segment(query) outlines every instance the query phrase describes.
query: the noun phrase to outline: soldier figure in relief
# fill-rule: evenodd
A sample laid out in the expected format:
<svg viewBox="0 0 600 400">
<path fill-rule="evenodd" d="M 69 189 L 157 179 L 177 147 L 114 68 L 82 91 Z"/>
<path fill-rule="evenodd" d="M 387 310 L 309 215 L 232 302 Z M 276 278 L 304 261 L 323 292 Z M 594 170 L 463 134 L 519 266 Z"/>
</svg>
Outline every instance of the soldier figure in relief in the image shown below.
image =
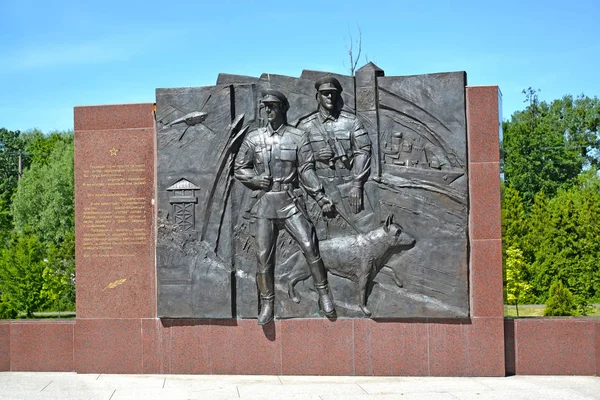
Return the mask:
<svg viewBox="0 0 600 400">
<path fill-rule="evenodd" d="M 246 186 L 255 191 L 254 195 L 258 198 L 251 211 L 254 219 L 258 266 L 256 279 L 260 300 L 259 324 L 264 325 L 271 321 L 274 315 L 274 264 L 276 245 L 279 229 L 284 228 L 298 244 L 308 263 L 319 297 L 320 309 L 328 316 L 332 316 L 336 313 L 328 284 L 327 273 L 319 252 L 318 241 L 313 224 L 307 216 L 300 186 L 318 203 L 324 213 L 334 213 L 334 205 L 324 194 L 324 190 L 315 172 L 314 156 L 306 132 L 287 125 L 286 115 L 289 105 L 287 98 L 280 92 L 273 90 L 267 90 L 262 100 L 268 120 L 268 126 L 250 132 L 242 144 L 235 161 L 234 170 L 235 177 Z"/>
<path fill-rule="evenodd" d="M 316 173 L 324 186 L 326 194 L 336 201 L 336 206 L 340 212 L 344 205 L 339 203 L 343 197 L 347 197 L 350 211 L 345 218 L 353 218 L 350 214 L 358 214 L 365 209 L 365 200 L 363 190 L 365 183 L 368 179 L 371 167 L 371 143 L 368 133 L 363 124 L 356 116 L 341 109 L 343 105 L 341 98 L 342 88 L 338 80 L 332 77 L 325 77 L 316 81 L 315 85 L 318 108 L 316 112 L 304 118 L 299 121 L 298 128 L 309 132 L 310 143 L 314 153 Z"/>
</svg>

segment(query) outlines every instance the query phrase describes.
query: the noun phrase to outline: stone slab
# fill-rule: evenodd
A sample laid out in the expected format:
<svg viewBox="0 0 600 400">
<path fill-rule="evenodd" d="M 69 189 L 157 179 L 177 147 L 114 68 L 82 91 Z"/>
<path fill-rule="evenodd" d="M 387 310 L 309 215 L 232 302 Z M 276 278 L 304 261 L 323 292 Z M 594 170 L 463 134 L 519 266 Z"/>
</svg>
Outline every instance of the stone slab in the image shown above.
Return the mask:
<svg viewBox="0 0 600 400">
<path fill-rule="evenodd" d="M 166 399 L 172 400 L 197 399 L 219 400 L 223 399 L 262 400 L 299 399 L 329 400 L 364 399 L 436 399 L 507 399 L 518 400 L 595 399 L 600 391 L 600 381 L 595 377 L 567 376 L 520 376 L 496 378 L 382 377 L 334 377 L 312 376 L 282 377 L 242 376 L 211 376 L 169 375 L 158 377 L 130 375 L 119 376 L 111 375 L 94 375 L 63 373 L 5 373 L 0 376 L 1 393 L 0 399 L 24 399 L 28 400 L 49 399 L 111 399 L 143 400 Z"/>
<path fill-rule="evenodd" d="M 154 108 L 154 103 L 142 103 L 138 104 L 101 105 L 93 106 L 79 106 L 74 108 L 74 131 L 91 130 L 121 129 L 144 128 L 150 128 L 154 126 L 154 118 L 153 114 Z"/>
<path fill-rule="evenodd" d="M 473 163 L 480 162 L 496 162 L 499 158 L 499 141 L 498 141 L 500 126 L 502 118 L 500 114 L 501 102 L 501 94 L 498 86 L 478 86 L 474 87 L 466 86 L 466 93 L 467 128 L 468 136 L 469 162 Z"/>
<path fill-rule="evenodd" d="M 270 375 L 280 375 L 282 370 L 282 329 L 279 321 L 261 327 L 257 326 L 256 320 L 240 319 L 236 320 L 212 320 L 210 327 L 211 374 Z"/>
<path fill-rule="evenodd" d="M 142 373 L 142 355 L 143 351 L 142 336 L 142 327 L 140 319 L 78 319 L 75 325 L 74 349 L 75 355 L 75 372 L 80 373 L 91 373 L 138 374 Z"/>
<path fill-rule="evenodd" d="M 177 374 L 209 374 L 212 372 L 211 363 L 211 350 L 210 321 L 205 319 L 170 319 L 163 320 L 162 329 L 163 351 L 165 356 L 164 361 L 164 368 L 166 373 Z"/>
<path fill-rule="evenodd" d="M 429 375 L 436 376 L 463 376 L 467 374 L 468 368 L 468 354 L 467 350 L 468 342 L 468 331 L 465 326 L 471 321 L 462 319 L 457 321 L 447 320 L 443 320 L 431 321 L 428 327 L 429 369 Z"/>
<path fill-rule="evenodd" d="M 164 346 L 162 328 L 162 324 L 160 320 L 156 318 L 152 319 L 141 319 L 142 329 L 142 347 L 143 352 L 142 365 L 142 370 L 144 374 L 156 374 L 165 373 L 163 360 L 165 347 Z"/>
<path fill-rule="evenodd" d="M 486 318 L 472 317 L 470 325 L 465 326 L 468 335 L 467 340 L 468 365 L 465 376 L 485 376 L 494 377 L 505 376 L 504 318 L 502 316 L 493 318 Z"/>
<path fill-rule="evenodd" d="M 10 334 L 11 326 L 10 322 L 0 322 L 0 371 L 10 371 L 10 365 L 11 361 L 10 359 L 11 339 Z"/>
<path fill-rule="evenodd" d="M 74 370 L 74 357 L 73 346 L 75 321 L 60 322 L 52 321 L 29 321 L 21 323 L 16 322 L 11 325 L 11 371 L 59 371 L 66 372 Z"/>
<path fill-rule="evenodd" d="M 487 163 L 471 163 L 469 173 L 470 208 L 469 229 L 471 240 L 483 239 L 501 239 L 501 216 L 500 193 L 500 167 L 499 162 L 491 162 Z"/>
<path fill-rule="evenodd" d="M 600 321 L 596 321 L 595 326 L 595 347 L 596 367 L 596 376 L 600 376 Z"/>
<path fill-rule="evenodd" d="M 429 374 L 428 335 L 428 326 L 425 320 L 358 320 L 354 320 L 354 335 L 355 369 L 356 375 L 395 376 L 425 376 Z"/>
<path fill-rule="evenodd" d="M 281 361 L 282 365 L 282 374 L 289 375 L 355 375 L 353 347 L 354 339 L 353 321 L 348 319 L 338 319 L 334 322 L 324 319 L 291 319 L 281 321 L 282 347 Z"/>
<path fill-rule="evenodd" d="M 470 247 L 470 279 L 471 315 L 474 317 L 497 317 L 502 318 L 504 310 L 503 306 L 502 255 L 502 244 L 501 239 L 494 239 L 492 240 L 472 240 Z"/>
<path fill-rule="evenodd" d="M 514 320 L 515 332 L 515 364 L 516 374 L 521 375 L 535 374 L 540 375 L 595 375 L 597 361 L 595 352 L 597 323 L 594 318 L 524 318 Z"/>
<path fill-rule="evenodd" d="M 75 211 L 77 279 L 77 318 L 135 318 L 156 316 L 156 292 L 154 262 L 155 253 L 154 238 L 154 127 L 137 129 L 83 130 L 75 130 Z"/>
</svg>

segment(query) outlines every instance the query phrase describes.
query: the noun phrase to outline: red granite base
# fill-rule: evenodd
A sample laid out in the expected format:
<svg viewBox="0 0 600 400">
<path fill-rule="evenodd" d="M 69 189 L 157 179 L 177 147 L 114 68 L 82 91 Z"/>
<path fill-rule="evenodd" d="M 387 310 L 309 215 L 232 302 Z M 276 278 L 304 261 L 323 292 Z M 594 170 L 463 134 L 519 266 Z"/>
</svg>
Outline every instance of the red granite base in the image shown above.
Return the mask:
<svg viewBox="0 0 600 400">
<path fill-rule="evenodd" d="M 10 351 L 11 347 L 10 342 L 11 337 L 10 334 L 11 326 L 10 322 L 0 322 L 0 371 L 10 371 Z"/>
<path fill-rule="evenodd" d="M 428 334 L 429 326 L 426 320 L 406 320 L 402 322 L 390 321 L 355 320 L 354 327 L 355 371 L 357 375 L 392 376 L 424 376 L 429 374 Z"/>
<path fill-rule="evenodd" d="M 598 360 L 600 352 L 600 343 L 598 343 L 598 331 L 600 327 L 600 320 L 593 318 L 525 318 L 514 320 L 514 331 L 515 373 L 521 375 L 599 375 Z"/>
<path fill-rule="evenodd" d="M 140 319 L 78 319 L 75 326 L 74 350 L 75 354 L 75 371 L 79 373 L 114 373 L 139 374 L 143 372 L 142 363 L 143 350 L 142 337 L 142 323 Z"/>
<path fill-rule="evenodd" d="M 600 375 L 600 320 L 592 318 L 527 318 L 505 321 L 501 318 L 474 318 L 455 321 L 416 320 L 378 321 L 364 319 L 328 321 L 322 319 L 277 321 L 264 328 L 257 325 L 255 320 L 182 320 L 130 319 L 59 321 L 7 321 L 0 323 L 0 368 L 4 371 L 75 371 L 79 373 L 115 373 L 260 374 L 278 374 L 428 376 L 502 376 L 506 374 L 533 375 Z"/>
<path fill-rule="evenodd" d="M 295 320 L 283 320 L 279 322 L 282 344 L 282 374 L 289 375 L 353 375 L 355 370 L 354 355 L 354 321 L 344 319 L 332 321 L 325 319 L 297 319 Z"/>
<path fill-rule="evenodd" d="M 596 375 L 600 377 L 600 321 L 596 321 L 595 326 L 596 326 L 595 331 L 595 347 L 596 367 Z"/>
<path fill-rule="evenodd" d="M 596 367 L 596 375 L 600 377 L 600 321 L 596 321 L 595 336 L 595 347 Z"/>
<path fill-rule="evenodd" d="M 281 326 L 279 322 L 258 328 L 256 320 L 241 319 L 236 321 L 228 320 L 217 320 L 211 321 L 210 326 L 211 341 L 210 346 L 213 351 L 211 351 L 211 373 L 218 374 L 265 374 L 272 375 L 281 374 L 282 368 L 282 345 L 281 330 Z"/>
<path fill-rule="evenodd" d="M 74 371 L 74 355 L 73 346 L 75 321 L 64 322 L 60 321 L 15 321 L 11 327 L 11 370 L 16 371 Z"/>
<path fill-rule="evenodd" d="M 220 349 L 212 349 L 210 344 L 212 340 L 210 333 L 210 320 L 179 319 L 181 320 L 165 320 L 159 328 L 163 343 L 163 362 L 162 369 L 168 373 L 177 374 L 212 374 L 211 359 L 211 350 L 220 351 Z"/>
<path fill-rule="evenodd" d="M 258 326 L 256 320 L 162 320 L 154 319 L 132 320 L 83 320 L 83 327 L 76 327 L 76 371 L 88 373 L 160 373 L 183 374 L 266 374 L 289 375 L 329 375 L 500 376 L 504 375 L 503 353 L 504 349 L 501 334 L 502 320 L 477 318 L 473 320 L 455 321 L 383 321 L 342 319 L 334 321 L 323 319 L 279 320 L 264 327 Z"/>
</svg>

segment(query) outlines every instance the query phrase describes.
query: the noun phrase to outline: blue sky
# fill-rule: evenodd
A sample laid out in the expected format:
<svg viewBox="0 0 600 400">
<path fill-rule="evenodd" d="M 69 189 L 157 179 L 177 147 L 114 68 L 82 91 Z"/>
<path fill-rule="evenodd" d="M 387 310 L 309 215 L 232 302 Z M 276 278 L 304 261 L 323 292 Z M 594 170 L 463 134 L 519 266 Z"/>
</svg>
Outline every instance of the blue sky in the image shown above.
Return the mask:
<svg viewBox="0 0 600 400">
<path fill-rule="evenodd" d="M 0 127 L 22 131 L 38 128 L 44 131 L 73 129 L 73 107 L 79 105 L 151 102 L 155 101 L 155 88 L 214 85 L 219 72 L 257 76 L 264 72 L 296 76 L 304 69 L 348 73 L 347 47 L 350 32 L 357 37 L 357 24 L 361 26 L 363 52 L 389 75 L 407 75 L 466 70 L 469 85 L 499 85 L 503 94 L 503 118 L 524 107 L 522 90 L 530 86 L 540 90 L 539 99 L 550 100 L 569 94 L 600 95 L 600 80 L 597 73 L 600 59 L 600 2 L 596 0 L 560 1 L 389 1 L 215 1 L 172 2 L 142 1 L 57 1 L 1 0 L 0 5 L 0 89 Z"/>
</svg>

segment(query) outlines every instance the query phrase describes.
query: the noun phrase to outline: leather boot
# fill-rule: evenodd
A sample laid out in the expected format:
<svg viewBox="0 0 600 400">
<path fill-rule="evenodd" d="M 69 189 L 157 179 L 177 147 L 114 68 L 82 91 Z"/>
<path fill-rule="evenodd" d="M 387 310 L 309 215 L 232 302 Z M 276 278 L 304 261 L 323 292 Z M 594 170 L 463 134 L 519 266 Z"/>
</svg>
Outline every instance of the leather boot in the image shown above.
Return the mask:
<svg viewBox="0 0 600 400">
<path fill-rule="evenodd" d="M 267 324 L 273 320 L 274 314 L 274 296 L 272 296 L 267 298 L 262 296 L 260 297 L 261 307 L 260 312 L 258 316 L 258 324 L 262 326 Z"/>
<path fill-rule="evenodd" d="M 319 301 L 320 307 L 323 312 L 326 316 L 331 317 L 335 315 L 335 309 L 332 297 L 329 290 L 329 286 L 327 282 L 321 284 L 315 284 L 315 286 L 319 295 Z"/>
<path fill-rule="evenodd" d="M 265 325 L 272 321 L 274 316 L 274 280 L 270 273 L 257 273 L 256 277 L 256 281 L 259 294 L 260 304 L 260 311 L 258 317 L 258 325 Z"/>
<path fill-rule="evenodd" d="M 313 262 L 309 263 L 310 268 L 317 291 L 319 295 L 319 301 L 320 307 L 326 316 L 330 317 L 335 315 L 335 309 L 333 300 L 329 290 L 329 287 L 327 279 L 327 273 L 321 258 Z"/>
</svg>

